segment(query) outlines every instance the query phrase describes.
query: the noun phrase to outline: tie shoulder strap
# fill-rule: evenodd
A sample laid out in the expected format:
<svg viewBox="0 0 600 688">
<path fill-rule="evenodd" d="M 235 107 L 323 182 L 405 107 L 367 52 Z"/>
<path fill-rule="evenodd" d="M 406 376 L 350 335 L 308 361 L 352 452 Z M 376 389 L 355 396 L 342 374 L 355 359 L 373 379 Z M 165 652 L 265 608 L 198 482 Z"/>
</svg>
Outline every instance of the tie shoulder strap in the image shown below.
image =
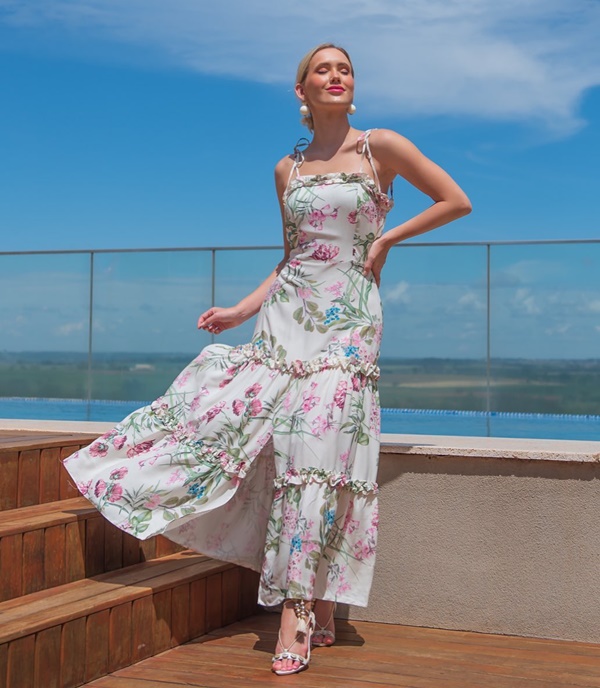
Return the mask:
<svg viewBox="0 0 600 688">
<path fill-rule="evenodd" d="M 369 162 L 378 190 L 381 191 L 380 181 L 373 161 L 369 143 L 369 138 L 371 134 L 376 129 L 369 129 L 362 133 L 357 139 L 357 143 L 361 157 L 360 164 L 360 172 L 364 173 L 364 162 L 365 156 Z"/>
</svg>

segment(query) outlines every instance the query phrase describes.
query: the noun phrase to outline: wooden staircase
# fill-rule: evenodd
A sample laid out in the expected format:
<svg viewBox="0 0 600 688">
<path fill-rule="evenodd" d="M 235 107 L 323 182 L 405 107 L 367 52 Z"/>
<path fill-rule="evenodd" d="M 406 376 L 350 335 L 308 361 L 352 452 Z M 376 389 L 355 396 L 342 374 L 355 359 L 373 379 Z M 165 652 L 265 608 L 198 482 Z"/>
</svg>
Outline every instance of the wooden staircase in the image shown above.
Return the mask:
<svg viewBox="0 0 600 688">
<path fill-rule="evenodd" d="M 74 489 L 60 461 L 95 438 L 91 435 L 0 432 L 0 688 L 74 688 L 255 613 L 258 581 L 257 573 L 186 550 L 160 536 L 141 542 L 110 524 Z"/>
</svg>

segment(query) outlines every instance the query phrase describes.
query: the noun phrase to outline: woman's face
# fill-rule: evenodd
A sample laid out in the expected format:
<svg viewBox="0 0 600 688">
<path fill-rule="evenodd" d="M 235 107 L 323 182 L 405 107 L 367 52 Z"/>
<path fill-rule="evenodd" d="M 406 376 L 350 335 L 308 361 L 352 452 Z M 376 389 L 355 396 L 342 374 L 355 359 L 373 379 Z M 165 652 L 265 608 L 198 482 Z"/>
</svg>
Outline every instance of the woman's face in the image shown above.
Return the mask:
<svg viewBox="0 0 600 688">
<path fill-rule="evenodd" d="M 299 98 L 307 103 L 311 108 L 329 105 L 342 105 L 346 107 L 353 101 L 354 89 L 354 81 L 351 66 L 345 54 L 336 48 L 326 48 L 316 53 L 310 61 L 307 75 L 304 84 L 296 84 L 296 93 Z"/>
</svg>

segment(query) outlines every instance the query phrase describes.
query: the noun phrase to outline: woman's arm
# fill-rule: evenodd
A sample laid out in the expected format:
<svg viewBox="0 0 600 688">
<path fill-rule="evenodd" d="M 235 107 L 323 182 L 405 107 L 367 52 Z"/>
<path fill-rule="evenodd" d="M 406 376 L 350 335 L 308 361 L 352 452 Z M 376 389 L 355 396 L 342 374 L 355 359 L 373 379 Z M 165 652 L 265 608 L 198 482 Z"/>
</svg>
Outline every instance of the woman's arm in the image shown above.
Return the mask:
<svg viewBox="0 0 600 688">
<path fill-rule="evenodd" d="M 414 186 L 432 198 L 434 202 L 430 207 L 403 223 L 389 230 L 373 243 L 364 267 L 366 275 L 371 270 L 378 286 L 380 281 L 380 274 L 390 248 L 401 241 L 421 234 L 448 223 L 471 212 L 472 206 L 467 196 L 455 181 L 441 168 L 423 154 L 417 147 L 404 137 L 390 130 L 375 130 L 371 136 L 370 143 L 373 156 L 380 164 L 382 171 L 380 175 L 381 179 L 391 181 L 397 175 L 402 176 Z"/>
<path fill-rule="evenodd" d="M 285 230 L 283 202 L 283 195 L 292 163 L 289 158 L 283 158 L 275 168 L 275 180 L 284 230 L 284 256 L 269 276 L 251 293 L 240 301 L 237 305 L 227 308 L 213 307 L 204 312 L 198 319 L 198 329 L 203 329 L 217 334 L 224 330 L 238 326 L 256 314 L 260 309 L 270 287 L 289 258 L 290 247 L 286 237 Z"/>
</svg>

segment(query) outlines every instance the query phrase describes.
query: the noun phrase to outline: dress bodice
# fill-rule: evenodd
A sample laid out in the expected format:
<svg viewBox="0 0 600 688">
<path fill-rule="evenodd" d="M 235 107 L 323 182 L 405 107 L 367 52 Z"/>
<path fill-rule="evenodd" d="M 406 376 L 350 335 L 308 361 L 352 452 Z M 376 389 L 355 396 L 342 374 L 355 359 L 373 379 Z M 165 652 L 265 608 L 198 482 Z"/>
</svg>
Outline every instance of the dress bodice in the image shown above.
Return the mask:
<svg viewBox="0 0 600 688">
<path fill-rule="evenodd" d="M 277 356 L 288 361 L 306 362 L 311 369 L 342 365 L 370 375 L 377 361 L 382 330 L 382 308 L 377 286 L 372 274 L 365 274 L 363 268 L 372 244 L 381 234 L 387 213 L 393 202 L 380 188 L 368 146 L 369 131 L 361 135 L 363 142 L 360 170 L 352 173 L 336 172 L 325 174 L 301 175 L 298 169 L 302 163 L 301 155 L 295 160 L 283 198 L 285 231 L 291 249 L 289 258 L 270 287 L 258 317 L 253 344 L 262 356 Z M 365 156 L 371 164 L 372 176 L 362 169 Z"/>
<path fill-rule="evenodd" d="M 364 263 L 371 245 L 381 234 L 387 213 L 393 205 L 392 200 L 380 190 L 374 179 L 365 172 L 345 173 L 341 172 L 318 175 L 299 175 L 292 177 L 284 196 L 285 229 L 287 238 L 292 250 L 291 259 L 332 263 L 347 262 L 357 264 Z"/>
</svg>

